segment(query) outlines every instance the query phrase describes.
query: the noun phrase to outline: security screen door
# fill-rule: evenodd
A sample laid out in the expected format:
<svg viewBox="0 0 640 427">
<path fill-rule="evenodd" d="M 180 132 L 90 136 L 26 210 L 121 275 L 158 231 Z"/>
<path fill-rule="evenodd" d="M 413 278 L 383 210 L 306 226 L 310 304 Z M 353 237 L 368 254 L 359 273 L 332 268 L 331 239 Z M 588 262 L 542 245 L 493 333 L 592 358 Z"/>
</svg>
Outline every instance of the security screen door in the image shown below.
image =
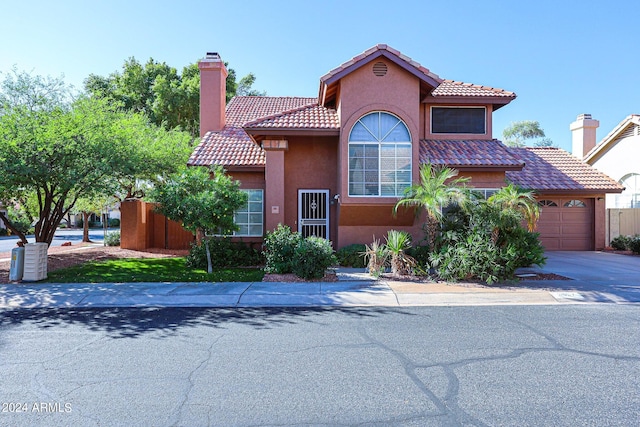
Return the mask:
<svg viewBox="0 0 640 427">
<path fill-rule="evenodd" d="M 298 230 L 303 237 L 314 236 L 329 239 L 329 190 L 298 190 Z"/>
</svg>

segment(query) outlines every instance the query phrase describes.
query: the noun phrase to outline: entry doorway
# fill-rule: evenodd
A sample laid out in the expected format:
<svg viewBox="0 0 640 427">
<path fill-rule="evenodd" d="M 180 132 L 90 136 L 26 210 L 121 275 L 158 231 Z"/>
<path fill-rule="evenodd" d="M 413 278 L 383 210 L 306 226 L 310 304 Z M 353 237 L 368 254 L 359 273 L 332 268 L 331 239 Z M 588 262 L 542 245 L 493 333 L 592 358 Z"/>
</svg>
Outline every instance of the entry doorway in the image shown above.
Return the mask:
<svg viewBox="0 0 640 427">
<path fill-rule="evenodd" d="M 298 230 L 304 237 L 315 236 L 329 240 L 329 190 L 307 189 L 300 189 L 298 192 Z"/>
</svg>

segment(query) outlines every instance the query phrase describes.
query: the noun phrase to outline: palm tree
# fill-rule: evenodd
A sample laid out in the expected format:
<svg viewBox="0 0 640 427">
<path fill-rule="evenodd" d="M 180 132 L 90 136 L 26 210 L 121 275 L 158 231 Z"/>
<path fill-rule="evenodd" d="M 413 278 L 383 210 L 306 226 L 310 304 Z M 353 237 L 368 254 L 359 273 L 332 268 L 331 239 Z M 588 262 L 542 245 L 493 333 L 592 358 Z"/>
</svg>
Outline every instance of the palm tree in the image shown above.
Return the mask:
<svg viewBox="0 0 640 427">
<path fill-rule="evenodd" d="M 471 197 L 465 185 L 469 178 L 457 178 L 458 170 L 447 167 L 434 165 L 430 163 L 420 165 L 420 182 L 406 189 L 404 197 L 398 201 L 394 207 L 394 216 L 399 206 L 412 206 L 418 208 L 417 214 L 424 210 L 427 216 L 427 241 L 431 250 L 433 250 L 438 226 L 442 219 L 442 209 L 456 203 L 464 208 Z"/>
<path fill-rule="evenodd" d="M 499 206 L 503 209 L 512 209 L 520 213 L 527 223 L 527 227 L 530 232 L 534 230 L 540 214 L 540 210 L 533 191 L 524 189 L 510 182 L 508 185 L 502 188 L 487 199 L 489 203 L 493 203 Z"/>
<path fill-rule="evenodd" d="M 415 266 L 415 260 L 405 252 L 411 247 L 411 236 L 406 231 L 389 230 L 386 240 L 386 248 L 391 257 L 391 270 L 393 275 L 409 275 L 412 267 Z"/>
</svg>

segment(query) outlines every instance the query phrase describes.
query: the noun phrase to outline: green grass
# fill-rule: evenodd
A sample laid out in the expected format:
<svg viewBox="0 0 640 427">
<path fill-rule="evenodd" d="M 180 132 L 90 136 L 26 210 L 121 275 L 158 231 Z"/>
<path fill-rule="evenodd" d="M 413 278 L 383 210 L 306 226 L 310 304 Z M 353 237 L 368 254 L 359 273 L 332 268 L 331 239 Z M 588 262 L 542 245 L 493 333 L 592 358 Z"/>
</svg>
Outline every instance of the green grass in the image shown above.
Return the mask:
<svg viewBox="0 0 640 427">
<path fill-rule="evenodd" d="M 212 274 L 208 274 L 206 270 L 186 268 L 184 256 L 176 258 L 143 258 L 119 259 L 96 262 L 89 262 L 79 265 L 49 272 L 46 282 L 55 283 L 89 283 L 112 282 L 252 282 L 261 281 L 265 273 L 259 268 L 239 268 L 215 269 Z"/>
</svg>

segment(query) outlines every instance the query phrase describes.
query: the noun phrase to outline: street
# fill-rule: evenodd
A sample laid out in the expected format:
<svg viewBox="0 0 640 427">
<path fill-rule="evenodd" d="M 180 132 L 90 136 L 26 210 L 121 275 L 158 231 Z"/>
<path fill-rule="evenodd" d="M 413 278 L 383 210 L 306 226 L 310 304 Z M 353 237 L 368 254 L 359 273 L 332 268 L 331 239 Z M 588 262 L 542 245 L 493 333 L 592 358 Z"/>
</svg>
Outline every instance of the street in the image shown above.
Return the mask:
<svg viewBox="0 0 640 427">
<path fill-rule="evenodd" d="M 404 426 L 511 425 L 518 426 L 637 425 L 640 418 L 640 312 L 637 305 L 600 304 L 555 306 L 363 308 L 257 308 L 235 309 L 179 308 L 48 309 L 0 311 L 0 425 L 20 426 L 80 425 L 84 426 L 331 425 L 400 425 Z"/>
<path fill-rule="evenodd" d="M 59 246 L 66 242 L 70 242 L 75 245 L 82 241 L 83 229 L 58 229 L 50 246 Z M 19 240 L 17 236 L 4 236 L 0 238 L 0 253 L 9 252 L 14 248 Z M 104 240 L 104 234 L 103 229 L 89 229 L 89 236 L 91 241 L 98 243 L 102 243 Z M 33 235 L 28 235 L 27 240 L 32 244 L 35 240 Z M 108 232 L 117 231 L 120 229 L 109 229 Z"/>
</svg>

